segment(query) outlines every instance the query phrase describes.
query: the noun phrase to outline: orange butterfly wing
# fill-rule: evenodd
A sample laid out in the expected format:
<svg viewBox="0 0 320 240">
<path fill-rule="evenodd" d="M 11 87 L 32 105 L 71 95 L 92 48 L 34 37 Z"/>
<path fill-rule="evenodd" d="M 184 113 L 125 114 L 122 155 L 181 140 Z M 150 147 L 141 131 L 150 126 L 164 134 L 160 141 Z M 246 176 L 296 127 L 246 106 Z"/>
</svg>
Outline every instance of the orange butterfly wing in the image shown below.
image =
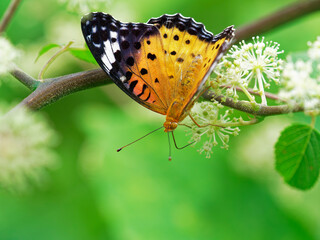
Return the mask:
<svg viewBox="0 0 320 240">
<path fill-rule="evenodd" d="M 201 91 L 202 87 L 220 58 L 227 49 L 234 34 L 234 30 L 232 26 L 227 28 L 221 33 L 215 36 L 206 30 L 203 24 L 195 22 L 192 18 L 186 18 L 179 14 L 173 15 L 164 15 L 158 18 L 150 19 L 148 23 L 153 24 L 158 27 L 163 39 L 163 44 L 166 55 L 164 65 L 167 66 L 174 66 L 173 71 L 167 74 L 170 79 L 170 84 L 174 90 L 171 95 L 169 100 L 170 104 L 176 103 L 175 107 L 167 112 L 167 117 L 177 122 L 182 121 L 188 112 L 194 101 L 194 100 Z"/>
<path fill-rule="evenodd" d="M 197 23 L 191 18 L 186 18 L 179 14 L 171 15 L 164 15 L 158 18 L 150 19 L 147 24 L 137 23 L 121 23 L 108 14 L 100 13 L 92 13 L 83 17 L 82 22 L 82 30 L 88 46 L 98 63 L 111 77 L 118 86 L 132 98 L 142 105 L 154 111 L 167 116 L 167 121 L 179 122 L 185 117 L 193 103 L 195 98 L 201 91 L 202 87 L 216 64 L 226 50 L 233 35 L 234 31 L 233 27 L 228 27 L 221 33 L 215 36 L 205 30 L 203 24 Z"/>
<path fill-rule="evenodd" d="M 165 84 L 160 84 L 165 66 L 159 66 L 160 55 L 156 60 L 153 53 L 162 49 L 160 34 L 157 28 L 153 25 L 129 23 L 122 23 L 114 19 L 111 15 L 102 13 L 90 13 L 82 18 L 82 30 L 86 41 L 89 48 L 96 60 L 102 68 L 125 93 L 142 105 L 154 111 L 165 115 L 169 106 L 166 101 L 166 97 L 158 95 Z M 152 41 L 152 48 L 151 55 L 145 54 L 149 44 L 150 38 L 155 38 Z"/>
</svg>

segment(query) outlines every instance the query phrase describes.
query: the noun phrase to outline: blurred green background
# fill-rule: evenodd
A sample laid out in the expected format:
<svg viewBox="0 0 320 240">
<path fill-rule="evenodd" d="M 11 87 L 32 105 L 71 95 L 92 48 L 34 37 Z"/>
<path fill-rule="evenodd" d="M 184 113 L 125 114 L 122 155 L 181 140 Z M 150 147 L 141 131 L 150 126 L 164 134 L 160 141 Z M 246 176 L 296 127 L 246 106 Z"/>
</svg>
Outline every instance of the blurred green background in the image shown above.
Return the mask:
<svg viewBox="0 0 320 240">
<path fill-rule="evenodd" d="M 219 239 L 320 239 L 320 186 L 316 185 L 311 191 L 303 192 L 288 187 L 274 170 L 273 145 L 282 129 L 293 120 L 309 121 L 299 113 L 292 118 L 272 117 L 259 125 L 242 128 L 239 136 L 231 139 L 229 152 L 216 146 L 212 159 L 208 159 L 198 153 L 195 146 L 180 151 L 173 150 L 173 160 L 168 162 L 168 146 L 166 134 L 158 132 L 118 153 L 117 148 L 160 126 L 164 118 L 138 105 L 113 85 L 74 93 L 41 111 L 59 135 L 59 143 L 56 149 L 60 159 L 60 168 L 49 173 L 50 179 L 40 188 L 36 187 L 24 194 L 14 194 L 0 189 L 0 240 L 71 239 L 131 239 Z M 205 24 L 208 30 L 216 33 L 232 23 L 237 27 L 253 21 L 293 2 L 289 0 L 268 0 L 261 1 L 169 0 L 150 1 L 142 0 L 110 0 L 105 2 L 100 10 L 111 14 L 123 21 L 146 22 L 149 18 L 159 16 L 165 13 L 181 13 Z M 38 51 L 48 43 L 66 44 L 71 40 L 75 41 L 75 46 L 84 46 L 80 28 L 80 14 L 66 9 L 67 3 L 51 0 L 23 0 L 5 35 L 24 52 L 17 65 L 36 78 L 42 66 L 55 51 L 50 52 L 34 63 Z M 320 13 L 315 13 L 280 27 L 264 35 L 267 40 L 277 41 L 285 51 L 284 56 L 291 52 L 307 50 L 307 41 L 314 41 L 320 33 Z M 50 77 L 96 68 L 65 54 L 54 63 L 46 77 Z M 7 82 L 0 86 L 1 101 L 13 104 L 19 102 L 30 92 L 10 76 Z M 188 141 L 183 128 L 176 130 L 176 137 L 181 145 Z M 0 16 L 5 12 L 10 0 L 0 0 Z"/>
</svg>

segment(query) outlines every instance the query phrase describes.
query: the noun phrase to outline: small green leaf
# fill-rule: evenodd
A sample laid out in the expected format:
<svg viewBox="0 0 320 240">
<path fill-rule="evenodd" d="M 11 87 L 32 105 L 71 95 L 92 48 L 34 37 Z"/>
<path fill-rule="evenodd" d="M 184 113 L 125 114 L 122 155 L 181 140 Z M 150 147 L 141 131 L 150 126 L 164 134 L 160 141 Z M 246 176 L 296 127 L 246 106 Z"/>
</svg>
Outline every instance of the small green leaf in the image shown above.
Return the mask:
<svg viewBox="0 0 320 240">
<path fill-rule="evenodd" d="M 70 48 L 69 51 L 72 55 L 79 59 L 87 62 L 92 63 L 97 65 L 97 63 L 93 56 L 92 55 L 89 49 L 86 48 L 84 49 Z"/>
<path fill-rule="evenodd" d="M 319 174 L 320 160 L 320 133 L 309 125 L 298 124 L 294 124 L 284 129 L 275 146 L 276 164 L 276 169 L 284 178 L 287 183 L 292 186 L 303 190 L 311 188 L 317 180 Z"/>
<path fill-rule="evenodd" d="M 49 44 L 43 47 L 39 52 L 37 57 L 35 61 L 36 62 L 40 57 L 41 56 L 45 53 L 52 49 L 57 47 L 61 47 L 61 45 L 52 43 L 50 44 Z"/>
</svg>

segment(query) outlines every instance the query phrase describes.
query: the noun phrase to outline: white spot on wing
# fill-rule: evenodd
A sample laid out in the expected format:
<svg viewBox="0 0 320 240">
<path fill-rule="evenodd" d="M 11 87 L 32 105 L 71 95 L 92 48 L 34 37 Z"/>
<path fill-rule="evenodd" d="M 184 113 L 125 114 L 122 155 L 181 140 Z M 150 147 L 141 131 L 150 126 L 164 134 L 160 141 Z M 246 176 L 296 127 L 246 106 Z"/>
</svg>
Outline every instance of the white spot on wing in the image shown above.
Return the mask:
<svg viewBox="0 0 320 240">
<path fill-rule="evenodd" d="M 101 59 L 104 64 L 109 71 L 113 68 L 112 67 L 109 60 L 105 54 L 103 54 L 102 56 L 101 54 Z"/>
<path fill-rule="evenodd" d="M 115 51 L 120 50 L 120 46 L 118 42 L 119 41 L 115 41 L 117 42 L 111 43 L 113 51 L 113 52 L 117 52 Z M 117 39 L 118 37 L 118 33 L 116 32 L 110 32 L 110 37 L 113 38 Z"/>
<path fill-rule="evenodd" d="M 108 41 L 104 41 L 104 50 L 107 56 L 110 61 L 110 63 L 114 63 L 116 60 L 114 56 L 114 54 L 111 47 L 110 40 L 106 40 Z"/>
<path fill-rule="evenodd" d="M 112 38 L 116 38 L 117 40 L 118 35 L 118 34 L 119 33 L 115 32 L 110 31 L 110 37 Z"/>
</svg>

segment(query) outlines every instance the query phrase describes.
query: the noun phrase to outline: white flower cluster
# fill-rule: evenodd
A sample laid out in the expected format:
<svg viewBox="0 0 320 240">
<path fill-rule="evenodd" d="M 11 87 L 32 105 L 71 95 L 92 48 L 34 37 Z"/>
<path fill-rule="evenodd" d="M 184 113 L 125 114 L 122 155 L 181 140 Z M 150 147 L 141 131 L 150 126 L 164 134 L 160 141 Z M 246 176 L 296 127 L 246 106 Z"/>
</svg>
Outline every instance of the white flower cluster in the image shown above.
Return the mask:
<svg viewBox="0 0 320 240">
<path fill-rule="evenodd" d="M 229 135 L 238 135 L 240 130 L 238 127 L 234 127 L 228 126 L 228 124 L 238 120 L 236 119 L 231 120 L 229 116 L 231 114 L 231 110 L 224 111 L 224 114 L 220 114 L 219 111 L 223 106 L 218 103 L 214 102 L 201 102 L 195 104 L 190 113 L 198 124 L 203 127 L 200 128 L 190 119 L 187 124 L 191 126 L 191 141 L 200 142 L 202 136 L 207 136 L 207 139 L 199 150 L 200 153 L 204 152 L 207 158 L 211 158 L 212 147 L 218 145 L 218 141 L 222 144 L 222 148 L 228 149 Z"/>
<path fill-rule="evenodd" d="M 0 185 L 10 191 L 18 193 L 28 191 L 31 183 L 41 184 L 45 180 L 46 174 L 46 169 L 51 169 L 56 167 L 58 163 L 56 153 L 52 150 L 52 146 L 55 145 L 56 135 L 49 127 L 45 121 L 37 115 L 31 113 L 24 109 L 20 109 L 1 117 L 0 118 Z"/>
<path fill-rule="evenodd" d="M 62 3 L 66 3 L 69 11 L 76 12 L 82 14 L 88 13 L 93 11 L 97 11 L 97 10 L 106 8 L 106 6 L 109 2 L 110 4 L 110 0 L 58 0 Z"/>
<path fill-rule="evenodd" d="M 0 75 L 4 74 L 10 71 L 14 66 L 14 62 L 20 54 L 20 53 L 6 38 L 2 37 L 0 37 Z"/>
<path fill-rule="evenodd" d="M 309 59 L 316 60 L 320 60 L 320 36 L 318 36 L 316 41 L 314 42 L 308 42 L 309 49 L 308 52 L 308 56 L 311 58 Z"/>
<path fill-rule="evenodd" d="M 217 78 L 213 80 L 229 88 L 225 94 L 229 97 L 233 97 L 236 101 L 238 97 L 236 89 L 238 86 L 247 96 L 251 102 L 255 102 L 254 98 L 246 90 L 251 82 L 254 81 L 253 89 L 259 93 L 262 99 L 262 104 L 266 105 L 267 103 L 264 91 L 264 87 L 270 87 L 269 81 L 279 82 L 280 72 L 283 61 L 277 57 L 282 53 L 279 49 L 279 44 L 275 42 L 264 42 L 264 38 L 254 37 L 253 39 L 253 43 L 247 43 L 243 40 L 240 44 L 240 46 L 234 45 L 229 52 L 229 53 L 224 56 L 222 61 L 218 65 L 215 71 Z"/>
<path fill-rule="evenodd" d="M 308 61 L 304 61 L 300 59 L 293 61 L 292 57 L 288 57 L 286 64 L 284 65 L 284 69 L 282 75 L 282 80 L 281 80 L 283 87 L 279 92 L 279 96 L 289 102 L 289 104 L 300 104 L 308 112 L 313 110 L 317 112 L 320 110 L 320 73 L 319 75 L 320 64 L 315 60 L 320 60 L 320 37 L 313 43 L 309 42 L 308 44 L 309 46 L 308 55 L 310 59 Z"/>
</svg>

